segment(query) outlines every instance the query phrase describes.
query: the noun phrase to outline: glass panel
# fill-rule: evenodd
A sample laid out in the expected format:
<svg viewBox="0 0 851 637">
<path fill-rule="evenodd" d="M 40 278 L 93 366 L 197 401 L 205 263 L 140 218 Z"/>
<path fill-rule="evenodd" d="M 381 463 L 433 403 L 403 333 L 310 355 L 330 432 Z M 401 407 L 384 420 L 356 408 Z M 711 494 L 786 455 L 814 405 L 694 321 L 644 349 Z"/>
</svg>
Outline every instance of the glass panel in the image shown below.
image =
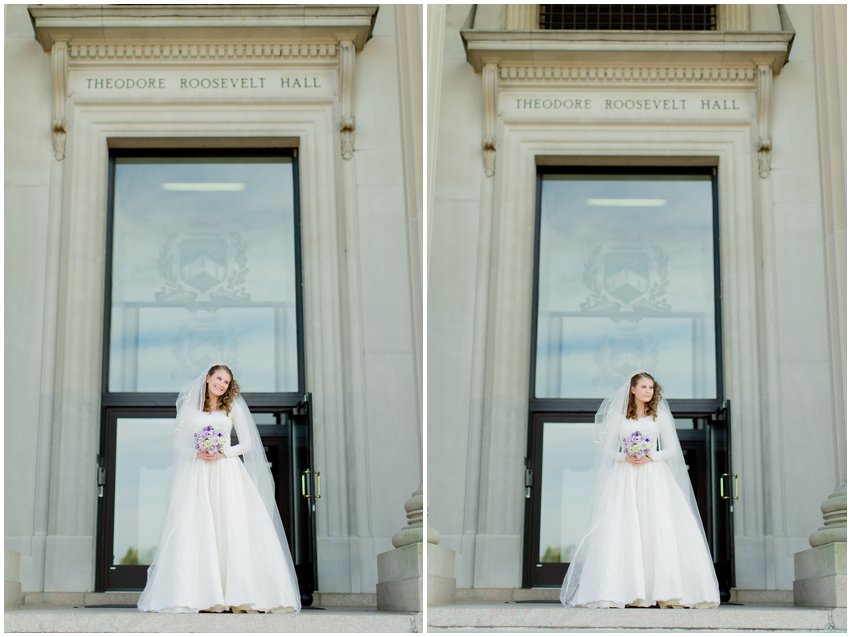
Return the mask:
<svg viewBox="0 0 851 637">
<path fill-rule="evenodd" d="M 543 453 L 541 475 L 541 498 L 539 562 L 569 562 L 584 534 L 590 513 L 590 495 L 592 490 L 594 453 L 592 440 L 595 439 L 593 423 L 543 423 Z"/>
<path fill-rule="evenodd" d="M 674 417 L 675 427 L 679 430 L 704 430 L 704 419 L 700 418 L 680 418 Z"/>
<path fill-rule="evenodd" d="M 109 392 L 174 392 L 196 375 L 199 367 L 213 360 L 227 362 L 235 371 L 238 381 L 251 392 L 294 392 L 299 390 L 297 337 L 294 200 L 292 159 L 284 157 L 192 158 L 115 158 L 114 188 L 112 295 L 110 333 Z"/>
<path fill-rule="evenodd" d="M 148 565 L 155 555 L 168 501 L 171 473 L 173 418 L 118 418 L 116 425 L 116 462 L 113 555 L 113 565 Z"/>
<path fill-rule="evenodd" d="M 586 175 L 543 175 L 541 202 L 535 397 L 543 398 L 586 398 L 607 396 L 635 369 L 646 369 L 657 375 L 668 399 L 716 398 L 715 283 L 712 183 L 710 176 Z"/>
</svg>

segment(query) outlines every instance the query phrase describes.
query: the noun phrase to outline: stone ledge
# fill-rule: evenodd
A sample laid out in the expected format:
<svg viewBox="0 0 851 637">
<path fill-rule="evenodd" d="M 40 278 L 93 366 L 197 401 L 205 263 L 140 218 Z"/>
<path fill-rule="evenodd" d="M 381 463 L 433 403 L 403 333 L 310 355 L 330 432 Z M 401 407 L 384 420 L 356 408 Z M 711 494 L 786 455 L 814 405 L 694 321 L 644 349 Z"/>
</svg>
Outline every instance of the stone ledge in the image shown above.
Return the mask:
<svg viewBox="0 0 851 637">
<path fill-rule="evenodd" d="M 804 609 L 785 606 L 781 607 L 723 606 L 717 609 L 696 610 L 686 609 L 566 609 L 558 603 L 544 603 L 535 604 L 495 604 L 461 605 L 430 608 L 428 619 L 429 630 L 507 630 L 519 632 L 531 630 L 614 630 L 635 629 L 658 630 L 785 631 L 819 631 L 828 632 L 845 630 L 847 620 L 845 609 Z"/>
<path fill-rule="evenodd" d="M 60 593 L 29 592 L 23 594 L 23 606 L 31 608 L 47 606 L 56 607 L 66 607 L 104 605 L 136 605 L 140 592 L 112 592 Z M 376 610 L 376 595 L 372 593 L 340 593 L 318 591 L 314 593 L 313 608 L 355 609 Z"/>
<path fill-rule="evenodd" d="M 559 601 L 560 587 L 549 588 L 514 589 L 506 588 L 479 588 L 475 589 L 465 588 L 456 588 L 456 603 L 503 602 Z"/>
<path fill-rule="evenodd" d="M 422 631 L 422 615 L 417 613 L 394 613 L 359 610 L 323 610 L 307 609 L 298 614 L 175 614 L 142 613 L 134 609 L 100 609 L 43 607 L 10 610 L 5 612 L 4 631 L 8 633 L 26 632 L 77 633 L 81 632 L 128 633 L 273 633 L 284 632 L 307 633 L 362 632 L 373 633 L 409 633 Z"/>
<path fill-rule="evenodd" d="M 739 589 L 735 588 L 731 590 L 731 602 L 756 605 L 778 604 L 793 605 L 794 601 L 793 590 L 773 590 L 751 589 Z"/>
</svg>

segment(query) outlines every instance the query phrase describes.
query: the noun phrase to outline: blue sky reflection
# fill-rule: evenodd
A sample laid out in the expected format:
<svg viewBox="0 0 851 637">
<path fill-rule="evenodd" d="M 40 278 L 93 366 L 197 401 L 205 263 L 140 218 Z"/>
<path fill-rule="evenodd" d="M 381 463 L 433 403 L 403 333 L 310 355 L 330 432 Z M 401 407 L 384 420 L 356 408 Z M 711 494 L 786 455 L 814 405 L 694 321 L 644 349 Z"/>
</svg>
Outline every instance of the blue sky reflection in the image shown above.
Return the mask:
<svg viewBox="0 0 851 637">
<path fill-rule="evenodd" d="M 715 328 L 712 188 L 709 176 L 552 175 L 544 178 L 542 192 L 538 326 L 535 394 L 540 397 L 605 397 L 622 382 L 624 375 L 635 369 L 648 369 L 658 375 L 670 398 L 699 398 L 715 396 Z M 666 202 L 660 206 L 591 206 L 590 199 L 654 199 Z"/>
<path fill-rule="evenodd" d="M 246 391 L 297 391 L 297 358 L 294 200 L 292 163 L 288 158 L 145 158 L 119 159 L 116 164 L 113 249 L 109 387 L 111 391 L 177 391 L 192 370 L 212 359 L 231 363 Z M 216 191 L 163 189 L 165 183 L 244 183 L 242 190 Z"/>
</svg>

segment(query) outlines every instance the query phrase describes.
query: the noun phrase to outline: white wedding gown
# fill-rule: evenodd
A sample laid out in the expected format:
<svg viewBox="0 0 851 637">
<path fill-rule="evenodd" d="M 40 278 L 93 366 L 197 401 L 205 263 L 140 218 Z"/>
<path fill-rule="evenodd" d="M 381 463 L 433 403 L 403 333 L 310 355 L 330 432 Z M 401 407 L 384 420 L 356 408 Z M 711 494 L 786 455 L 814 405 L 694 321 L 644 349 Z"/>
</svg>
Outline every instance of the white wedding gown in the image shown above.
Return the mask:
<svg viewBox="0 0 851 637">
<path fill-rule="evenodd" d="M 674 479 L 666 462 L 658 461 L 634 465 L 619 459 L 603 487 L 602 496 L 607 504 L 598 526 L 588 537 L 587 556 L 571 605 L 596 608 L 635 606 L 645 607 L 654 605 L 676 607 L 711 608 L 719 605 L 719 593 L 712 560 L 705 542 L 703 529 L 694 516 L 684 495 Z M 639 430 L 650 439 L 651 448 L 655 449 L 660 426 L 649 416 L 635 421 L 623 420 L 621 438 Z"/>
<path fill-rule="evenodd" d="M 238 456 L 247 450 L 244 444 L 230 446 L 230 433 L 234 424 L 241 441 L 249 441 L 249 435 L 240 431 L 242 424 L 234 418 L 219 411 L 212 414 L 198 412 L 192 424 L 196 431 L 209 423 L 226 435 L 225 458 L 209 462 L 195 458 L 179 479 L 184 483 L 172 491 L 179 517 L 171 532 L 165 530 L 159 544 L 155 563 L 149 568 L 147 585 L 138 602 L 138 608 L 144 611 L 190 613 L 206 610 L 293 612 L 300 608 L 298 583 L 290 561 L 285 558 L 270 516 L 252 480 Z"/>
</svg>

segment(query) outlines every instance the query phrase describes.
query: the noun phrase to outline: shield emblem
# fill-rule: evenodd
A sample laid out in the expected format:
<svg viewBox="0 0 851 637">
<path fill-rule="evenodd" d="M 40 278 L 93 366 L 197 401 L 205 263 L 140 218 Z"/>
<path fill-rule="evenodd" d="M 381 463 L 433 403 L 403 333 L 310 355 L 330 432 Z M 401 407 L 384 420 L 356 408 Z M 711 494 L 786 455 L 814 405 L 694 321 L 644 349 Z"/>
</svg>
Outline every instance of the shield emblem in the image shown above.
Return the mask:
<svg viewBox="0 0 851 637">
<path fill-rule="evenodd" d="M 630 303 L 644 294 L 649 287 L 650 269 L 650 258 L 647 253 L 639 249 L 621 249 L 611 251 L 604 256 L 604 288 L 608 294 L 625 304 Z"/>
<path fill-rule="evenodd" d="M 227 253 L 229 248 L 225 239 L 213 237 L 207 238 L 196 238 L 183 240 L 179 247 L 180 276 L 185 284 L 203 293 L 225 281 L 228 271 L 227 264 L 228 260 Z"/>
</svg>

